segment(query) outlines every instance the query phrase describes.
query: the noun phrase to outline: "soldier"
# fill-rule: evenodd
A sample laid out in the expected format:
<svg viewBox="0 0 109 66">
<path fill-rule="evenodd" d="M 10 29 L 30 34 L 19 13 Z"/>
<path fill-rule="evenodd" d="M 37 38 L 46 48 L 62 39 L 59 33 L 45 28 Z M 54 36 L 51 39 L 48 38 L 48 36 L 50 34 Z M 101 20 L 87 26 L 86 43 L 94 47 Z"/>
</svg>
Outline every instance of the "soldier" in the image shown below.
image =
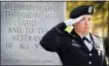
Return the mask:
<svg viewBox="0 0 109 66">
<path fill-rule="evenodd" d="M 90 29 L 92 15 L 94 12 L 94 7 L 90 5 L 81 5 L 81 6 L 74 8 L 70 14 L 70 18 L 67 20 L 63 22 L 62 22 L 54 27 L 44 35 L 40 42 L 41 46 L 45 49 L 49 51 L 56 52 L 59 56 L 64 66 L 65 65 L 72 65 L 77 66 L 75 65 L 88 66 L 107 66 L 106 64 L 105 57 L 104 59 L 105 55 L 105 54 L 103 46 L 103 42 L 102 41 L 99 37 L 95 36 L 94 35 L 90 33 L 89 29 Z M 71 26 L 75 27 L 73 29 L 68 31 L 67 27 Z"/>
</svg>

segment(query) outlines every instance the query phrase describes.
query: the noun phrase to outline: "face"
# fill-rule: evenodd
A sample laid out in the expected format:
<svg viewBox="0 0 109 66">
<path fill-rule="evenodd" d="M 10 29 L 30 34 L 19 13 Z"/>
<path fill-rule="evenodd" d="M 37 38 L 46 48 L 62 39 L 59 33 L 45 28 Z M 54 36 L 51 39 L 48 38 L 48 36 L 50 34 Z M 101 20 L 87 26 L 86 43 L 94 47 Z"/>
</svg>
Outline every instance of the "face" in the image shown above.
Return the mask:
<svg viewBox="0 0 109 66">
<path fill-rule="evenodd" d="M 74 25 L 74 29 L 80 32 L 81 33 L 88 33 L 91 26 L 92 20 L 92 16 L 90 15 L 83 15 L 83 18 L 78 22 Z"/>
</svg>

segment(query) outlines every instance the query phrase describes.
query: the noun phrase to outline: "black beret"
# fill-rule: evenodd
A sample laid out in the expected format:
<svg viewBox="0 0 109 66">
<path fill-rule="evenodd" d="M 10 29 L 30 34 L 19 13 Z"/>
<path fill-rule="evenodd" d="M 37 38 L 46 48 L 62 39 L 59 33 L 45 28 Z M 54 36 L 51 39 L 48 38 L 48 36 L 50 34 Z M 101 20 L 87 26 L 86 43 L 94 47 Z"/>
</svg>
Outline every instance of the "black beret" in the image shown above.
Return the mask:
<svg viewBox="0 0 109 66">
<path fill-rule="evenodd" d="M 78 17 L 82 15 L 89 15 L 93 14 L 94 10 L 94 7 L 90 5 L 82 5 L 80 6 L 79 6 L 73 9 L 71 13 L 70 14 L 70 18 L 74 18 L 73 19 Z"/>
</svg>

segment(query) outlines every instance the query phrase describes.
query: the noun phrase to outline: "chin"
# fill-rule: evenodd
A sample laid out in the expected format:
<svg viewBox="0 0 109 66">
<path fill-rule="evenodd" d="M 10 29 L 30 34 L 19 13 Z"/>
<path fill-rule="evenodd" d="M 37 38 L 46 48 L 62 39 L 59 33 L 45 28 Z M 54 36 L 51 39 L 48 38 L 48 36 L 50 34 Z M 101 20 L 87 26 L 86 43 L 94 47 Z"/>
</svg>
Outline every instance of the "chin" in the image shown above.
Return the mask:
<svg viewBox="0 0 109 66">
<path fill-rule="evenodd" d="M 89 30 L 85 30 L 84 32 L 85 34 L 89 33 Z"/>
</svg>

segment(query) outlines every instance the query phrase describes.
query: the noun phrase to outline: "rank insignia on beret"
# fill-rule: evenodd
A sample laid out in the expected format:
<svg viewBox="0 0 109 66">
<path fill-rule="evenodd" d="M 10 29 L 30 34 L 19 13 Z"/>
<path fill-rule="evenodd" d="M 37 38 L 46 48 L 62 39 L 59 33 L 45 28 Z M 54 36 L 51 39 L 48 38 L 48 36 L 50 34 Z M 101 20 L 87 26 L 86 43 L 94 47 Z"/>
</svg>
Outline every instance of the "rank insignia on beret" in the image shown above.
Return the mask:
<svg viewBox="0 0 109 66">
<path fill-rule="evenodd" d="M 89 7 L 88 10 L 89 13 L 91 13 L 93 9 L 93 7 Z"/>
</svg>

